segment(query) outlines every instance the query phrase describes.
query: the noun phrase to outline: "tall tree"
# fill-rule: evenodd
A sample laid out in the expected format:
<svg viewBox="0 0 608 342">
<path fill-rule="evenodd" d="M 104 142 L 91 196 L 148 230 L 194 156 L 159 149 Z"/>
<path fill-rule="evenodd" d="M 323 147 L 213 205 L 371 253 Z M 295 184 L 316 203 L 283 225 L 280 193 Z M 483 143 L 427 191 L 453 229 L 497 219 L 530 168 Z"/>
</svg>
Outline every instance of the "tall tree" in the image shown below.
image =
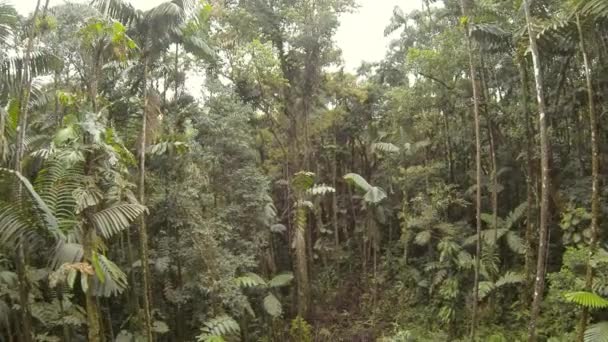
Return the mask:
<svg viewBox="0 0 608 342">
<path fill-rule="evenodd" d="M 482 203 L 481 198 L 482 183 L 481 154 L 480 107 L 480 99 L 479 86 L 476 66 L 474 52 L 470 37 L 470 30 L 469 26 L 472 21 L 471 12 L 473 1 L 465 0 L 461 0 L 460 3 L 463 17 L 462 21 L 464 25 L 465 39 L 467 44 L 467 48 L 469 60 L 470 76 L 473 98 L 473 109 L 475 133 L 475 145 L 476 151 L 475 158 L 476 172 L 475 170 L 476 186 L 476 194 L 475 198 L 476 212 L 476 232 L 477 236 L 475 249 L 476 253 L 474 272 L 475 270 L 473 293 L 473 302 L 471 326 L 470 334 L 473 341 L 476 336 L 479 295 L 479 287 L 481 248 L 482 241 L 481 236 L 482 223 L 481 222 L 481 207 Z"/>
<path fill-rule="evenodd" d="M 524 0 L 523 5 L 525 14 L 527 31 L 529 38 L 530 46 L 533 62 L 539 117 L 540 150 L 541 158 L 541 187 L 540 210 L 539 235 L 539 246 L 537 252 L 537 257 L 536 272 L 533 298 L 530 311 L 530 320 L 529 325 L 528 340 L 532 342 L 536 341 L 537 335 L 536 334 L 537 322 L 541 306 L 545 284 L 546 264 L 548 252 L 549 206 L 550 178 L 549 161 L 550 145 L 548 127 L 548 123 L 545 100 L 545 91 L 542 65 L 536 36 L 537 34 L 533 26 L 533 19 L 531 11 L 530 0 Z"/>
</svg>

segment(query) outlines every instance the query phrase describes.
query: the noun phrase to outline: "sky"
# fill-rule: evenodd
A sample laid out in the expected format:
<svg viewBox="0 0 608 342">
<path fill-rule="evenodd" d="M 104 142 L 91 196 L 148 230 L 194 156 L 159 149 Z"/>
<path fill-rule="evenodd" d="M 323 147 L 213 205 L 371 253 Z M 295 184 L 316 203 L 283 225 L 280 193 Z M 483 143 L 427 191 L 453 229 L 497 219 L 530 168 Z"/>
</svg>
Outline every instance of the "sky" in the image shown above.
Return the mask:
<svg viewBox="0 0 608 342">
<path fill-rule="evenodd" d="M 398 5 L 406 13 L 421 6 L 421 0 L 358 0 L 359 7 L 355 12 L 343 15 L 340 19 L 341 24 L 335 37 L 338 46 L 342 49 L 345 66 L 347 71 L 355 71 L 362 61 L 373 62 L 381 60 L 384 56 L 391 38 L 383 36 L 384 29 L 388 24 L 392 15 L 393 8 Z M 36 5 L 36 0 L 9 0 L 21 14 L 25 15 L 33 11 Z M 154 7 L 165 0 L 130 0 L 134 7 L 144 10 Z M 66 0 L 50 0 L 50 6 L 64 3 Z M 42 5 L 46 0 L 41 0 Z"/>
</svg>

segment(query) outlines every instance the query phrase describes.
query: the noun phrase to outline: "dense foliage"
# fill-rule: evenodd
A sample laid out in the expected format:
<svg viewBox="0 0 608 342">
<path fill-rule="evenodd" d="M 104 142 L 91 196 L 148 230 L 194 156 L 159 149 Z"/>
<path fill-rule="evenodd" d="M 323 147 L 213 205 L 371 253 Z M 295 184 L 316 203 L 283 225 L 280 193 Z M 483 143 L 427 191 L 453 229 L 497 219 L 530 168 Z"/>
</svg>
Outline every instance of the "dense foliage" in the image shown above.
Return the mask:
<svg viewBox="0 0 608 342">
<path fill-rule="evenodd" d="M 422 0 L 422 8 L 407 14 L 396 7 L 385 32 L 395 37 L 382 62 L 362 64 L 356 73 L 345 72 L 334 36 L 341 15 L 357 9 L 354 0 L 170 0 L 144 12 L 120 0 L 98 0 L 49 7 L 49 1 L 37 0 L 36 10 L 28 17 L 19 16 L 9 4 L 0 4 L 0 340 L 5 341 L 488 341 L 608 341 L 608 247 L 606 243 L 608 118 L 608 6 L 606 0 Z"/>
</svg>

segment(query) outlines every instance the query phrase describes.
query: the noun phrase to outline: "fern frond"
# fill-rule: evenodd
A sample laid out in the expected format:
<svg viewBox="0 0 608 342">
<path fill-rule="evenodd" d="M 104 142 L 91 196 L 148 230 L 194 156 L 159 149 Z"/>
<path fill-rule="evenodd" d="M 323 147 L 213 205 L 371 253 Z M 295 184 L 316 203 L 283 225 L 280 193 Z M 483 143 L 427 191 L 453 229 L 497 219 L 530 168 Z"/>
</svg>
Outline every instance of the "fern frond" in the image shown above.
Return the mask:
<svg viewBox="0 0 608 342">
<path fill-rule="evenodd" d="M 217 337 L 220 337 L 228 335 L 235 335 L 240 333 L 240 327 L 236 321 L 231 317 L 226 315 L 222 315 L 205 322 L 201 330 L 203 332 L 197 336 L 197 341 L 202 342 L 217 341 Z"/>
<path fill-rule="evenodd" d="M 242 276 L 237 278 L 235 278 L 235 281 L 239 286 L 247 288 L 249 287 L 266 286 L 267 282 L 260 276 L 254 273 L 250 272 Z"/>
<path fill-rule="evenodd" d="M 498 279 L 495 284 L 496 287 L 499 288 L 506 285 L 513 284 L 523 283 L 525 279 L 525 277 L 521 274 L 510 271 L 508 271 Z"/>
</svg>

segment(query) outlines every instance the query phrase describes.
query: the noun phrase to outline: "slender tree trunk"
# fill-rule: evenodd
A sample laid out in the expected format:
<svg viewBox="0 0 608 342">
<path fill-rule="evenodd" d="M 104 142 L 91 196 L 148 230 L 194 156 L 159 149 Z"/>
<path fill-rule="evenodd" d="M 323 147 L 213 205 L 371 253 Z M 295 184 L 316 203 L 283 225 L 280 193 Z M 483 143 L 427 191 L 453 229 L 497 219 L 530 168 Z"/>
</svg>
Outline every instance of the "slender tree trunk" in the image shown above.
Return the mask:
<svg viewBox="0 0 608 342">
<path fill-rule="evenodd" d="M 337 176 L 338 178 L 337 171 L 337 144 L 335 135 L 335 131 L 334 134 L 333 143 L 335 149 L 333 153 L 332 168 L 332 185 L 335 191 L 332 194 L 332 222 L 334 230 L 335 247 L 338 247 L 340 242 L 339 234 L 338 211 L 337 183 Z"/>
<path fill-rule="evenodd" d="M 524 8 L 533 62 L 539 114 L 540 142 L 541 158 L 541 189 L 540 212 L 539 237 L 539 243 L 533 299 L 530 312 L 530 318 L 528 336 L 528 340 L 532 342 L 536 341 L 536 326 L 540 310 L 543 297 L 546 269 L 546 260 L 548 253 L 548 236 L 549 206 L 550 185 L 549 162 L 549 136 L 547 120 L 542 68 L 540 58 L 535 32 L 532 27 L 532 20 L 530 8 L 530 0 L 524 0 Z"/>
<path fill-rule="evenodd" d="M 468 23 L 465 26 L 465 32 L 468 54 L 473 96 L 475 135 L 476 157 L 476 235 L 477 233 L 474 283 L 473 296 L 473 306 L 470 335 L 471 340 L 474 340 L 476 336 L 478 304 L 479 298 L 479 278 L 480 268 L 481 246 L 481 176 L 481 150 L 479 100 L 479 91 L 477 77 L 477 69 L 475 64 L 475 60 L 473 56 L 473 49 L 469 35 L 469 28 Z M 467 0 L 461 0 L 462 15 L 468 19 L 469 11 L 472 2 L 467 4 Z"/>
<path fill-rule="evenodd" d="M 528 109 L 529 94 L 528 91 L 528 73 L 523 55 L 518 63 L 520 73 L 521 89 L 521 103 L 522 115 L 525 123 L 526 145 L 526 168 L 527 172 L 526 183 L 526 190 L 527 194 L 526 203 L 526 215 L 527 217 L 525 235 L 526 244 L 525 261 L 526 289 L 522 296 L 527 300 L 529 300 L 534 277 L 534 254 L 535 250 L 534 241 L 534 228 L 536 205 L 534 193 L 534 186 L 533 175 L 534 171 L 533 160 L 533 147 L 534 142 L 532 126 Z"/>
<path fill-rule="evenodd" d="M 40 10 L 40 0 L 38 0 L 34 12 L 32 19 L 33 24 L 30 30 L 26 47 L 23 66 L 22 83 L 19 96 L 20 113 L 16 146 L 16 152 L 14 162 L 14 170 L 18 172 L 22 172 L 22 160 L 25 148 L 25 141 L 29 110 L 29 102 L 32 85 L 32 79 L 31 56 L 33 51 L 37 18 Z M 25 238 L 21 238 L 17 247 L 17 256 L 16 265 L 19 284 L 19 290 L 23 336 L 23 342 L 32 342 L 32 327 L 31 312 L 29 302 L 29 293 L 30 285 L 27 276 L 27 267 L 25 254 L 27 248 Z M 20 197 L 22 189 L 21 183 L 19 181 L 16 197 Z"/>
<path fill-rule="evenodd" d="M 580 42 L 580 46 L 583 57 L 586 80 L 589 110 L 591 140 L 592 166 L 592 183 L 591 206 L 591 237 L 589 249 L 589 258 L 586 269 L 585 285 L 587 291 L 591 291 L 593 283 L 593 268 L 591 264 L 591 259 L 596 251 L 600 233 L 599 229 L 600 207 L 600 180 L 599 133 L 595 107 L 594 90 L 592 82 L 591 68 L 583 31 L 581 25 L 579 16 L 577 14 L 576 19 Z M 588 308 L 584 307 L 582 312 L 579 330 L 578 341 L 583 342 L 587 322 L 589 314 Z"/>
<path fill-rule="evenodd" d="M 305 205 L 298 205 L 296 209 L 295 226 L 295 238 L 296 260 L 297 280 L 298 308 L 298 315 L 306 319 L 308 317 L 310 297 L 310 285 L 309 281 L 306 245 L 307 212 Z"/>
<path fill-rule="evenodd" d="M 99 306 L 94 294 L 95 283 L 94 280 L 94 275 L 87 275 L 87 290 L 85 294 L 85 298 L 88 328 L 88 341 L 93 342 L 98 342 L 102 340 Z M 94 208 L 89 207 L 84 209 L 83 213 L 84 219 L 83 229 L 84 233 L 83 238 L 83 249 L 84 261 L 90 265 L 94 264 L 96 233 L 93 222 Z M 93 58 L 92 73 L 91 82 L 89 86 L 89 96 L 94 114 L 98 111 L 97 100 L 98 81 L 101 74 L 101 52 L 96 48 Z M 84 175 L 92 175 L 93 171 L 93 163 L 94 157 L 93 152 L 87 151 L 85 155 Z M 86 133 L 84 138 L 85 144 L 90 144 L 91 137 Z"/>
<path fill-rule="evenodd" d="M 179 78 L 179 43 L 177 43 L 176 42 L 174 63 L 175 73 L 174 77 L 175 77 L 174 101 L 177 101 L 178 97 L 179 85 L 178 76 Z"/>
<path fill-rule="evenodd" d="M 140 239 L 140 258 L 142 270 L 143 300 L 144 320 L 145 332 L 147 341 L 153 341 L 152 323 L 151 314 L 151 293 L 148 256 L 148 242 L 145 213 L 141 214 L 139 227 Z M 146 139 L 148 107 L 148 60 L 146 55 L 143 59 L 143 107 L 141 127 L 141 138 L 139 150 L 139 184 L 138 188 L 140 205 L 145 205 L 145 161 Z"/>
</svg>

